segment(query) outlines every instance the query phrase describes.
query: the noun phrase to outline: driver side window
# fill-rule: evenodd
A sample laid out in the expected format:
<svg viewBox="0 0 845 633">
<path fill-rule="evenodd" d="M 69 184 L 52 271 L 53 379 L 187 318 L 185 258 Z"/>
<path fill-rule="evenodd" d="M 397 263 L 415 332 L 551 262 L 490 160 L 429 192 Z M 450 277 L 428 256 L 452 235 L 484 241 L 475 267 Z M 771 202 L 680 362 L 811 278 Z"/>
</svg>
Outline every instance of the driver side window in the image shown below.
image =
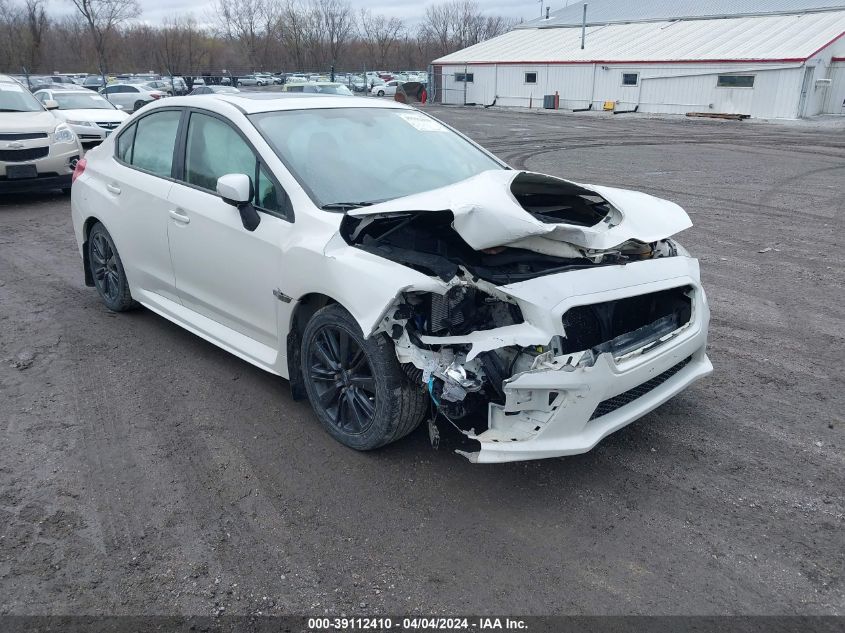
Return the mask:
<svg viewBox="0 0 845 633">
<path fill-rule="evenodd" d="M 279 190 L 248 144 L 230 125 L 215 117 L 195 112 L 191 114 L 187 132 L 184 179 L 187 183 L 215 193 L 218 178 L 227 174 L 238 173 L 248 175 L 253 185 L 254 196 L 252 202 L 259 209 L 287 215 L 287 201 L 283 191 Z"/>
</svg>

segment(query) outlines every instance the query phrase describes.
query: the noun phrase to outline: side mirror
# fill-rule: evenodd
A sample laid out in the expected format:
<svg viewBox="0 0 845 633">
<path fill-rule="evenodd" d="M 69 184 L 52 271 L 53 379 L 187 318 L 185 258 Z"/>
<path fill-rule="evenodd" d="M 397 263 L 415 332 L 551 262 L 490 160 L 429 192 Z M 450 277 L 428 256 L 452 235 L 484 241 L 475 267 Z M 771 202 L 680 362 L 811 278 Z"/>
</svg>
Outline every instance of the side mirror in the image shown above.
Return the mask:
<svg viewBox="0 0 845 633">
<path fill-rule="evenodd" d="M 260 223 L 260 217 L 258 213 L 250 202 L 253 196 L 253 186 L 250 178 L 244 174 L 227 174 L 217 179 L 217 192 L 226 203 L 236 207 L 240 214 L 244 228 L 250 231 L 254 231 Z"/>
<path fill-rule="evenodd" d="M 59 108 L 59 105 L 57 101 L 50 99 L 44 101 L 44 107 L 48 110 L 54 110 Z"/>
</svg>

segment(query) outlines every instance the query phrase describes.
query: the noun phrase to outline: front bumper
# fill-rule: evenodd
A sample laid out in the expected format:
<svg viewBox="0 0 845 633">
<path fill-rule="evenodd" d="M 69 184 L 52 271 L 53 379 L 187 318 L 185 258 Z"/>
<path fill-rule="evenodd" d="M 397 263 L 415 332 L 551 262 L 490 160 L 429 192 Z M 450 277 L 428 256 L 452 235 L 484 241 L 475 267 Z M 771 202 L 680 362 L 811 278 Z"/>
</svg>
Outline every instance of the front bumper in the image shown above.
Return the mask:
<svg viewBox="0 0 845 633">
<path fill-rule="evenodd" d="M 69 126 L 76 135 L 82 144 L 91 143 L 97 143 L 101 142 L 114 131 L 96 126 L 90 126 L 70 125 Z"/>
<path fill-rule="evenodd" d="M 609 353 L 601 354 L 591 367 L 531 371 L 521 374 L 505 386 L 506 405 L 489 404 L 489 429 L 477 436 L 469 435 L 481 443 L 481 451 L 466 455 L 472 462 L 487 463 L 536 459 L 586 453 L 605 437 L 650 412 L 700 378 L 712 372 L 712 366 L 706 354 L 706 330 L 687 332 L 683 341 L 674 341 L 672 346 L 664 350 L 658 348 L 637 358 L 617 363 Z"/>
<path fill-rule="evenodd" d="M 72 181 L 72 174 L 68 173 L 66 174 L 39 174 L 38 178 L 18 179 L 9 180 L 4 177 L 0 177 L 0 193 L 27 193 L 40 192 L 58 189 L 66 189 L 71 187 Z"/>
<path fill-rule="evenodd" d="M 0 162 L 0 192 L 7 193 L 36 192 L 70 188 L 72 180 L 72 175 L 76 161 L 82 157 L 82 147 L 75 138 L 72 142 L 60 143 L 53 143 L 48 146 L 47 156 L 33 160 Z M 36 170 L 37 176 L 33 178 L 7 178 L 7 166 L 34 165 Z M 28 144 L 30 148 L 43 147 L 44 141 L 39 139 Z"/>
<path fill-rule="evenodd" d="M 659 343 L 615 358 L 609 351 L 593 357 L 590 351 L 565 354 L 554 358 L 533 369 L 519 373 L 504 382 L 505 404 L 488 403 L 488 430 L 468 436 L 481 444 L 479 452 L 463 453 L 471 462 L 490 463 L 547 458 L 587 452 L 605 437 L 648 413 L 700 378 L 712 372 L 712 364 L 705 353 L 710 315 L 705 293 L 700 285 L 697 261 L 678 257 L 630 266 L 625 269 L 584 271 L 570 277 L 570 290 L 577 291 L 549 311 L 555 323 L 569 307 L 682 286 L 692 288 L 692 314 L 690 320 Z M 543 287 L 531 281 L 530 292 L 543 291 Z M 619 284 L 628 275 L 630 284 Z M 523 303 L 524 312 L 530 307 Z"/>
</svg>

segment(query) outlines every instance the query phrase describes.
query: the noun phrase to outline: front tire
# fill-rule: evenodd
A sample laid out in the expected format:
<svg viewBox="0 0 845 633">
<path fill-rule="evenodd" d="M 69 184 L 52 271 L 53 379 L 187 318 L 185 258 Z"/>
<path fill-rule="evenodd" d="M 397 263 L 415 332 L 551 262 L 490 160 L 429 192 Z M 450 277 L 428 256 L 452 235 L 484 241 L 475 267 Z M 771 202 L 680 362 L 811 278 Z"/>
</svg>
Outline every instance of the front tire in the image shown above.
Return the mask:
<svg viewBox="0 0 845 633">
<path fill-rule="evenodd" d="M 132 298 L 129 286 L 121 260 L 111 236 L 102 224 L 98 222 L 92 228 L 89 234 L 87 243 L 89 268 L 96 289 L 101 299 L 108 309 L 117 312 L 121 312 L 132 309 L 138 305 Z"/>
<path fill-rule="evenodd" d="M 385 95 L 385 92 L 381 90 L 377 92 L 377 96 L 382 97 Z"/>
<path fill-rule="evenodd" d="M 332 304 L 318 311 L 307 324 L 302 338 L 301 369 L 307 395 L 319 420 L 332 437 L 348 447 L 358 450 L 371 450 L 400 439 L 415 429 L 423 418 L 428 403 L 426 394 L 420 385 L 413 385 L 402 371 L 396 357 L 392 341 L 384 333 L 365 339 L 358 324 L 348 312 L 337 304 Z"/>
</svg>

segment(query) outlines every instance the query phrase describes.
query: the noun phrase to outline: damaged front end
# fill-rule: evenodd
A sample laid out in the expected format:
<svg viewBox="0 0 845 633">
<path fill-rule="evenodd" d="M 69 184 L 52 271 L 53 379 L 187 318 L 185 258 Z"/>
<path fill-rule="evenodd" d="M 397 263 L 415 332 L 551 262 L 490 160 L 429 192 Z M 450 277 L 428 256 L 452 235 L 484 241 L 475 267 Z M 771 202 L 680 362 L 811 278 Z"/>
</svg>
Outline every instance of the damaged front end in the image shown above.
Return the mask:
<svg viewBox="0 0 845 633">
<path fill-rule="evenodd" d="M 436 281 L 435 289 L 403 288 L 371 332 L 385 332 L 395 343 L 397 357 L 410 379 L 429 392 L 435 419 L 444 420 L 478 444 L 478 450 L 463 452 L 472 462 L 490 462 L 540 458 L 586 452 L 606 435 L 640 417 L 712 369 L 705 353 L 709 314 L 696 263 L 670 236 L 692 224 L 677 205 L 639 193 L 578 184 L 538 174 L 502 170 L 488 172 L 446 188 L 348 212 L 340 227 L 346 244 L 415 270 Z"/>
</svg>

